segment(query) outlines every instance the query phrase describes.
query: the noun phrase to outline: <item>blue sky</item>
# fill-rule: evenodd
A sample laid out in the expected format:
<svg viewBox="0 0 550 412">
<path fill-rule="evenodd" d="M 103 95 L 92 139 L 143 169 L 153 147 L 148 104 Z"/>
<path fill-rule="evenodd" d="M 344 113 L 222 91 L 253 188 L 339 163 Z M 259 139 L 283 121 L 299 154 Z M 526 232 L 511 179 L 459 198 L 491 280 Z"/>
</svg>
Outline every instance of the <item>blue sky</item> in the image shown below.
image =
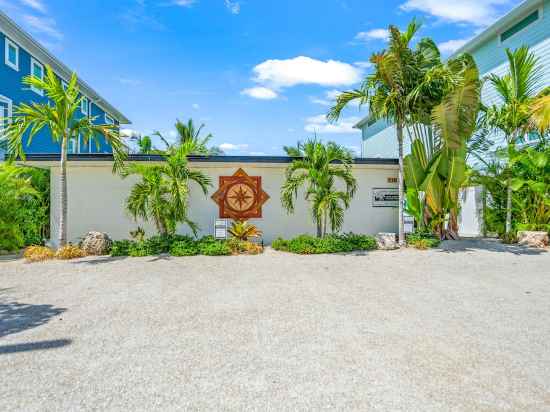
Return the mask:
<svg viewBox="0 0 550 412">
<path fill-rule="evenodd" d="M 431 36 L 447 54 L 519 3 L 515 0 L 246 0 L 122 0 L 118 1 L 0 0 L 0 7 L 132 121 L 131 130 L 145 134 L 158 130 L 168 137 L 172 136 L 175 119 L 187 120 L 191 116 L 196 123 L 206 123 L 205 130 L 213 134 L 212 144 L 221 146 L 227 154 L 282 154 L 282 147 L 316 134 L 359 151 L 360 133 L 351 127 L 364 113 L 353 107 L 346 111 L 340 123 L 328 126 L 324 117 L 336 91 L 355 87 L 369 70 L 368 59 L 372 53 L 384 48 L 387 25 L 393 24 L 403 27 L 415 16 L 424 22 L 421 36 Z"/>
</svg>

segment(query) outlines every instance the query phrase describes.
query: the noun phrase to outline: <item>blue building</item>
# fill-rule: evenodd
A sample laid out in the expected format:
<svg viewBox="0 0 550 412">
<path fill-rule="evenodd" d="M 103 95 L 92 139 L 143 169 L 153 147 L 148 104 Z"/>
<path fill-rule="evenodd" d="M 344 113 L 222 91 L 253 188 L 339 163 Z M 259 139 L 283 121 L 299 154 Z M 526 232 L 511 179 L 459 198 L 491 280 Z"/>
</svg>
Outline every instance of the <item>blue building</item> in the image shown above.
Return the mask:
<svg viewBox="0 0 550 412">
<path fill-rule="evenodd" d="M 69 82 L 72 71 L 52 55 L 4 13 L 0 11 L 0 139 L 6 125 L 13 113 L 13 109 L 17 104 L 36 102 L 42 103 L 47 101 L 40 90 L 35 90 L 22 84 L 22 79 L 26 76 L 31 74 L 41 79 L 45 74 L 45 68 L 48 64 L 63 82 Z M 83 81 L 79 79 L 79 87 L 83 97 L 81 106 L 78 115 L 96 117 L 96 124 L 113 124 L 118 125 L 131 123 L 128 119 Z M 60 144 L 53 142 L 46 129 L 34 137 L 30 146 L 25 146 L 26 153 L 60 153 Z M 69 148 L 70 153 L 112 153 L 111 147 L 103 140 L 98 149 L 95 143 L 86 146 L 80 139 L 76 142 L 72 142 Z"/>
<path fill-rule="evenodd" d="M 455 57 L 462 53 L 469 53 L 474 57 L 483 78 L 492 72 L 500 76 L 506 74 L 508 70 L 507 57 L 505 51 L 508 47 L 513 50 L 525 45 L 538 57 L 539 63 L 543 68 L 543 76 L 541 82 L 541 87 L 550 86 L 550 0 L 526 0 L 517 7 L 468 42 L 450 57 Z M 373 121 L 367 116 L 354 126 L 362 131 L 362 157 L 382 157 L 395 158 L 398 154 L 395 128 L 384 121 Z M 499 99 L 494 88 L 486 82 L 482 91 L 482 99 L 485 104 L 499 104 Z M 410 139 L 406 138 L 405 143 L 407 153 Z M 530 135 L 527 139 L 539 138 Z"/>
</svg>

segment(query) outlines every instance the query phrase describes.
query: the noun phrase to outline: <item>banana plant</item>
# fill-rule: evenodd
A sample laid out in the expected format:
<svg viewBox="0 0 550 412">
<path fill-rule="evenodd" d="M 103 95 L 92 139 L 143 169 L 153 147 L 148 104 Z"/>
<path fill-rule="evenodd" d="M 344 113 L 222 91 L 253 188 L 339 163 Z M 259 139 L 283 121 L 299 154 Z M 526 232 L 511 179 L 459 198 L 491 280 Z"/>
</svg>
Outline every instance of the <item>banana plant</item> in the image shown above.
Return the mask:
<svg viewBox="0 0 550 412">
<path fill-rule="evenodd" d="M 467 143 L 474 133 L 480 102 L 480 87 L 479 74 L 474 65 L 462 72 L 461 81 L 443 98 L 442 102 L 434 107 L 431 114 L 431 126 L 432 130 L 430 144 L 426 145 L 425 140 L 417 138 L 413 140 L 411 153 L 404 160 L 409 210 L 421 225 L 428 225 L 442 239 L 456 239 L 458 230 L 459 192 L 467 177 L 466 157 L 467 153 Z"/>
</svg>

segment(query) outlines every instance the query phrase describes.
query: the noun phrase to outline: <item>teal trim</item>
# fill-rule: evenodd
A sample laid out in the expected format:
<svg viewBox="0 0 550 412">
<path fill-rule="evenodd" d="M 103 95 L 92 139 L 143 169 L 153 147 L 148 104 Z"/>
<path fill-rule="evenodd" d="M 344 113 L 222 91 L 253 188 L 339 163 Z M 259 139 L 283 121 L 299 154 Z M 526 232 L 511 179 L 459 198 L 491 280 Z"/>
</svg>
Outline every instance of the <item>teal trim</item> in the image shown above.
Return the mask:
<svg viewBox="0 0 550 412">
<path fill-rule="evenodd" d="M 535 22 L 539 19 L 539 11 L 538 9 L 502 33 L 500 37 L 502 43 L 531 24 Z"/>
</svg>

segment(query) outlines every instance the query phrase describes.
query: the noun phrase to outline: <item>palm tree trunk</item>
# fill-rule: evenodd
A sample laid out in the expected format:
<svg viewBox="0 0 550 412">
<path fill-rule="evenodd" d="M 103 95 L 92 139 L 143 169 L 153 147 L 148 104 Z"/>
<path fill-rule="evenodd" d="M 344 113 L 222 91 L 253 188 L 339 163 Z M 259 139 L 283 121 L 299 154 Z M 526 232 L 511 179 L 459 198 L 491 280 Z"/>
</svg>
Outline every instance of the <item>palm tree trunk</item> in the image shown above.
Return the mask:
<svg viewBox="0 0 550 412">
<path fill-rule="evenodd" d="M 404 170 L 403 137 L 403 123 L 397 123 L 397 133 L 399 156 L 399 174 L 398 178 L 399 188 L 399 208 L 398 212 L 399 214 L 398 218 L 399 222 L 399 246 L 405 246 L 404 221 Z"/>
<path fill-rule="evenodd" d="M 512 193 L 511 180 L 511 176 L 509 176 L 506 183 L 507 185 L 507 191 L 506 212 L 506 224 L 505 228 L 506 234 L 510 234 L 512 227 Z"/>
<path fill-rule="evenodd" d="M 67 159 L 67 145 L 68 137 L 66 134 L 62 140 L 61 148 L 60 167 L 60 187 L 59 206 L 60 208 L 58 242 L 58 247 L 62 247 L 66 245 L 67 239 L 67 229 L 66 225 L 67 221 L 67 171 L 66 167 Z"/>
<path fill-rule="evenodd" d="M 508 234 L 511 232 L 512 226 L 512 192 L 511 183 L 512 173 L 510 165 L 511 160 L 514 147 L 514 143 L 516 138 L 515 136 L 507 136 L 506 138 L 508 146 L 508 169 L 509 174 L 507 178 L 506 185 L 507 192 L 506 207 L 505 233 Z"/>
</svg>

